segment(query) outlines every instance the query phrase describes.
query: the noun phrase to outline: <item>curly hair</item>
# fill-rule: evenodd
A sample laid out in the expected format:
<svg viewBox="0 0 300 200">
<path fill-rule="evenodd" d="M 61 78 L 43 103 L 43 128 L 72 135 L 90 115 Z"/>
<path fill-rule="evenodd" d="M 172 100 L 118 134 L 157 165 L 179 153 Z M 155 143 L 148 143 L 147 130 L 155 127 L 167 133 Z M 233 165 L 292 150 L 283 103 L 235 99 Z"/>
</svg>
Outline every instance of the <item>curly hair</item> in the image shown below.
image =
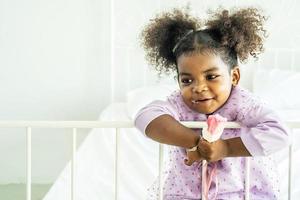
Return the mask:
<svg viewBox="0 0 300 200">
<path fill-rule="evenodd" d="M 237 9 L 230 12 L 228 10 L 219 8 L 214 12 L 209 12 L 209 20 L 203 23 L 200 19 L 190 16 L 188 12 L 175 9 L 169 12 L 165 12 L 158 15 L 147 24 L 141 34 L 141 42 L 146 52 L 146 58 L 155 68 L 159 74 L 172 72 L 177 70 L 176 62 L 178 57 L 183 54 L 188 54 L 208 51 L 220 55 L 224 62 L 231 68 L 238 65 L 238 59 L 242 62 L 246 62 L 250 54 L 254 59 L 264 50 L 263 43 L 267 36 L 266 31 L 263 26 L 267 18 L 261 14 L 257 8 L 251 8 Z"/>
</svg>

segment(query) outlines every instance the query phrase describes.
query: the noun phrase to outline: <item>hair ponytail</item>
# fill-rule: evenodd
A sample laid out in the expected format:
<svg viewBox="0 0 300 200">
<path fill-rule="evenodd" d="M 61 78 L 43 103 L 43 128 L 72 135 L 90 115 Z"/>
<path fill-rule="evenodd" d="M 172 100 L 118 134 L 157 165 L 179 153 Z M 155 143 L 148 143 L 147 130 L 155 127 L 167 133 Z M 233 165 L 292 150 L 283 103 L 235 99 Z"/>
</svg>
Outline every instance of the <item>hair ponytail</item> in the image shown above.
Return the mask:
<svg viewBox="0 0 300 200">
<path fill-rule="evenodd" d="M 236 52 L 237 56 L 242 62 L 247 60 L 250 54 L 255 58 L 264 50 L 263 43 L 267 36 L 266 31 L 263 26 L 266 19 L 263 15 L 262 16 L 257 8 L 247 8 L 245 9 L 240 9 L 235 11 L 233 10 L 231 14 L 228 10 L 223 10 L 211 14 L 211 19 L 206 22 L 207 29 L 217 30 L 220 35 L 220 42 L 222 46 L 232 49 Z"/>
<path fill-rule="evenodd" d="M 153 19 L 150 22 L 144 29 L 141 34 L 142 44 L 146 52 L 146 58 L 150 63 L 150 64 L 154 65 L 156 69 L 159 73 L 164 72 L 176 71 L 176 58 L 173 52 L 173 50 L 176 45 L 184 35 L 191 30 L 196 30 L 200 26 L 199 19 L 194 18 L 178 9 L 174 9 L 172 12 L 168 12 L 158 15 Z"/>
</svg>

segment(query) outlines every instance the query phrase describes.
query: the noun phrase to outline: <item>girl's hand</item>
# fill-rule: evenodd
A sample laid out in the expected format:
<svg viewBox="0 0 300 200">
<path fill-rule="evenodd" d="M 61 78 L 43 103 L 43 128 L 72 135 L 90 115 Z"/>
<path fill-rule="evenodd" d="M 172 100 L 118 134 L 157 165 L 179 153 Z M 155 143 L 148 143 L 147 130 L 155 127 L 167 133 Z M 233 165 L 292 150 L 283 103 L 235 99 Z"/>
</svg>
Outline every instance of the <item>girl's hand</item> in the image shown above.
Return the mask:
<svg viewBox="0 0 300 200">
<path fill-rule="evenodd" d="M 194 162 L 203 160 L 203 159 L 198 151 L 198 150 L 194 151 L 186 151 L 187 155 L 187 158 L 184 159 L 184 163 L 189 166 L 191 166 Z"/>
<path fill-rule="evenodd" d="M 199 140 L 198 146 L 198 150 L 199 154 L 203 159 L 209 161 L 207 162 L 212 162 L 220 160 L 228 156 L 228 145 L 226 141 L 227 140 L 222 140 L 220 139 L 214 142 L 210 143 L 205 140 L 201 139 L 203 140 Z"/>
<path fill-rule="evenodd" d="M 194 162 L 203 160 L 207 160 L 208 162 L 212 162 L 220 160 L 228 156 L 228 145 L 226 141 L 227 140 L 222 140 L 220 139 L 214 142 L 210 143 L 203 139 L 200 139 L 198 144 L 198 148 L 197 151 L 193 151 L 191 152 L 187 151 L 187 157 L 184 161 L 186 165 L 191 166 Z"/>
</svg>

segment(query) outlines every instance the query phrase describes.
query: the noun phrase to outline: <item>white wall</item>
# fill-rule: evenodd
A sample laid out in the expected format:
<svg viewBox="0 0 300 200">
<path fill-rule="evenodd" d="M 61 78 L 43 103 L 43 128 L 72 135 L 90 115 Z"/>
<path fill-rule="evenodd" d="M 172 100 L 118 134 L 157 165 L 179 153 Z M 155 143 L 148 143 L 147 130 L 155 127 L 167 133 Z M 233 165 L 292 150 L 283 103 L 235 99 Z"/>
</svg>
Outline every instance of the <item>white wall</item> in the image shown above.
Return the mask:
<svg viewBox="0 0 300 200">
<path fill-rule="evenodd" d="M 54 0 L 50 1 L 42 0 L 0 0 L 0 90 L 1 94 L 0 103 L 0 120 L 96 120 L 100 112 L 110 101 L 110 84 L 110 64 L 109 53 L 110 45 L 109 40 L 110 36 L 109 27 L 110 23 L 109 6 L 107 2 L 97 1 L 75 0 L 71 1 L 65 0 Z M 67 130 L 33 130 L 33 181 L 52 181 L 60 171 L 69 157 L 71 147 L 68 142 L 70 138 Z M 0 183 L 24 181 L 25 151 L 25 131 L 17 130 L 0 129 Z"/>
<path fill-rule="evenodd" d="M 185 1 L 181 0 L 96 0 L 54 0 L 50 1 L 42 0 L 0 0 L 0 90 L 1 94 L 0 103 L 0 120 L 96 120 L 102 109 L 112 101 L 125 101 L 125 92 L 146 84 L 152 84 L 158 82 L 154 71 L 151 71 L 143 57 L 144 54 L 138 43 L 138 36 L 145 23 L 159 11 L 179 6 L 185 6 L 189 2 L 193 13 L 203 17 L 208 8 L 215 8 L 221 5 L 225 7 L 253 5 L 262 7 L 270 17 L 267 26 L 270 36 L 266 44 L 268 48 L 300 49 L 300 30 L 299 15 L 300 2 L 295 0 L 276 1 L 268 0 L 261 1 L 215 0 L 208 1 L 200 0 Z M 38 130 L 33 131 L 33 182 L 53 182 L 70 156 L 70 130 Z M 0 129 L 0 183 L 21 182 L 25 180 L 25 130 Z M 275 61 L 273 53 L 267 51 L 261 58 L 260 63 L 250 62 L 244 66 L 244 84 L 250 86 L 248 76 L 252 72 L 251 68 L 258 65 L 272 67 L 300 66 L 300 55 L 296 55 L 292 63 L 289 54 L 278 56 Z M 80 142 L 88 130 L 82 130 Z M 170 78 L 161 82 L 172 82 Z M 111 43 L 113 47 L 111 52 Z M 111 57 L 113 61 L 111 66 Z"/>
</svg>

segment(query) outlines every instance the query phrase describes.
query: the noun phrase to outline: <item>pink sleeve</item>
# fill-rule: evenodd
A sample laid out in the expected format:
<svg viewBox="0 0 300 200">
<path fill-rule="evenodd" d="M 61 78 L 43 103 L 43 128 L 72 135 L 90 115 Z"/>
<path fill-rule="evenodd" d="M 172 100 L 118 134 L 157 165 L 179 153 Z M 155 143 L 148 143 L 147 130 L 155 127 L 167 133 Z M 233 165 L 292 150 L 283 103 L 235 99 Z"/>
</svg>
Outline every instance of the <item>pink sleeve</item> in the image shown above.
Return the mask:
<svg viewBox="0 0 300 200">
<path fill-rule="evenodd" d="M 157 100 L 158 101 L 154 101 L 143 108 L 136 114 L 134 121 L 135 127 L 143 133 L 145 134 L 146 127 L 148 126 L 151 121 L 160 116 L 163 115 L 167 114 L 172 116 L 173 117 L 177 120 L 179 120 L 178 114 L 177 113 L 174 107 L 167 101 L 163 101 Z"/>
<path fill-rule="evenodd" d="M 251 107 L 245 111 L 240 113 L 239 120 L 242 124 L 241 133 L 241 139 L 245 146 L 252 156 L 266 156 L 276 152 L 286 147 L 289 143 L 289 132 L 285 125 L 275 113 L 275 112 L 268 108 L 263 105 L 256 104 L 248 107 Z"/>
</svg>

